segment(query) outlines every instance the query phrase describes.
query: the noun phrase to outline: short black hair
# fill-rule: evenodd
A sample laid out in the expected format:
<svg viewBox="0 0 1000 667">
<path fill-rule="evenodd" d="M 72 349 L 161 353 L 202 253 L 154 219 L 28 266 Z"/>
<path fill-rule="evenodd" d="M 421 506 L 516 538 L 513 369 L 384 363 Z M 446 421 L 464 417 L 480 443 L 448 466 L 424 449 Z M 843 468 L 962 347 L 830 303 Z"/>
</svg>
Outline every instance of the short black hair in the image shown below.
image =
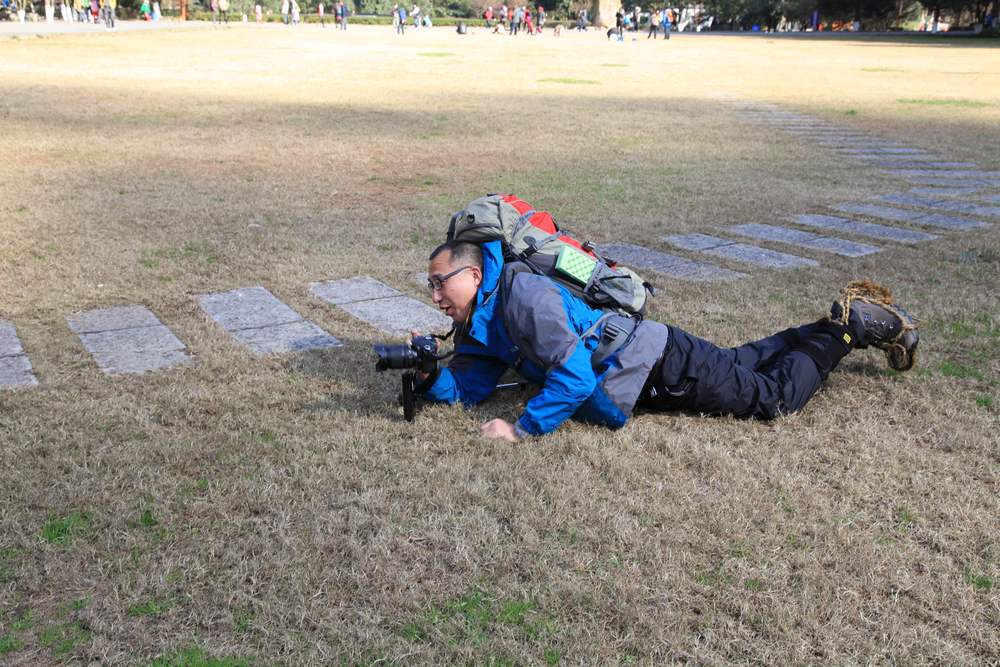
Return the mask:
<svg viewBox="0 0 1000 667">
<path fill-rule="evenodd" d="M 441 244 L 432 251 L 428 261 L 432 261 L 438 256 L 446 251 L 450 252 L 452 264 L 463 262 L 467 264 L 475 266 L 481 270 L 483 267 L 483 256 L 482 251 L 479 245 L 474 243 L 457 241 L 452 240 Z"/>
</svg>

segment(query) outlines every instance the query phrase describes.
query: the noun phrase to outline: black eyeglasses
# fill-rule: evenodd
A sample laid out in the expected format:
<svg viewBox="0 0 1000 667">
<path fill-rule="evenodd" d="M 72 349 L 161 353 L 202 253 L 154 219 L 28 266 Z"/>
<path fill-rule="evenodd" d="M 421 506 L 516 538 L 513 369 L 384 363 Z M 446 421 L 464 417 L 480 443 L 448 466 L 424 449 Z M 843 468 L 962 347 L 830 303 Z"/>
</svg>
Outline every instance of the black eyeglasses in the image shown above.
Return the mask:
<svg viewBox="0 0 1000 667">
<path fill-rule="evenodd" d="M 473 267 L 470 266 L 464 266 L 456 270 L 442 276 L 435 276 L 429 277 L 427 284 L 428 288 L 431 292 L 442 290 L 446 281 L 465 270 Z"/>
</svg>

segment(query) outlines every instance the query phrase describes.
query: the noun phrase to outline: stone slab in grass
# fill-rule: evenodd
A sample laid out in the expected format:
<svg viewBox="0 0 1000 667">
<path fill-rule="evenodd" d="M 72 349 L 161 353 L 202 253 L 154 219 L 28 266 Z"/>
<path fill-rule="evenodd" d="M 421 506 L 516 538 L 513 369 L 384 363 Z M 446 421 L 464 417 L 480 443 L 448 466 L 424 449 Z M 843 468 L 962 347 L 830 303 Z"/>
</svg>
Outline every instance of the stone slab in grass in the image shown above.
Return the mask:
<svg viewBox="0 0 1000 667">
<path fill-rule="evenodd" d="M 39 383 L 34 374 L 29 360 L 27 356 L 23 354 L 0 357 L 0 388 L 23 388 L 35 386 Z"/>
<path fill-rule="evenodd" d="M 147 350 L 136 352 L 125 351 L 109 352 L 97 352 L 92 354 L 99 368 L 106 374 L 137 374 L 159 370 L 175 366 L 192 364 L 192 358 L 183 350 L 156 351 Z"/>
<path fill-rule="evenodd" d="M 744 278 L 746 274 L 724 268 L 710 263 L 697 261 L 627 243 L 605 244 L 599 247 L 601 254 L 614 261 L 639 270 L 649 270 L 675 279 L 695 281 L 711 281 L 732 280 Z"/>
<path fill-rule="evenodd" d="M 145 351 L 159 352 L 184 349 L 184 344 L 164 325 L 127 329 L 117 329 L 108 331 L 79 334 L 80 339 L 84 346 L 91 354 L 102 353 L 113 353 L 117 351 L 124 351 L 140 353 Z"/>
<path fill-rule="evenodd" d="M 988 227 L 992 226 L 989 223 L 977 220 L 966 218 L 962 218 L 941 214 L 930 214 L 921 218 L 916 222 L 919 224 L 957 231 L 969 231 Z"/>
<path fill-rule="evenodd" d="M 221 293 L 202 295 L 198 297 L 199 304 L 206 313 L 239 343 L 258 355 L 314 349 L 322 349 L 343 346 L 338 339 L 328 334 L 313 323 L 305 320 L 296 312 L 264 288 L 259 287 L 243 288 Z"/>
<path fill-rule="evenodd" d="M 847 149 L 843 152 L 877 153 L 888 154 L 913 155 L 926 153 L 924 150 L 910 147 L 901 147 L 885 145 L 886 146 L 854 149 Z"/>
<path fill-rule="evenodd" d="M 11 323 L 0 320 L 0 388 L 19 388 L 35 386 L 39 383 L 33 373 L 30 361 L 24 353 L 23 347 L 16 333 L 16 329 Z"/>
<path fill-rule="evenodd" d="M 734 243 L 705 250 L 706 254 L 751 264 L 758 266 L 777 269 L 792 268 L 808 266 L 818 266 L 818 262 L 812 259 L 771 250 L 748 244 L 740 243 Z"/>
<path fill-rule="evenodd" d="M 895 170 L 887 170 L 887 173 L 898 176 L 909 177 L 930 177 L 942 179 L 995 179 L 1000 178 L 1000 171 L 981 170 L 959 169 L 952 170 L 944 169 L 899 169 Z"/>
<path fill-rule="evenodd" d="M 942 209 L 952 212 L 956 212 L 991 218 L 1000 218 L 1000 206 L 994 206 L 966 201 L 945 201 L 936 201 L 934 208 Z"/>
<path fill-rule="evenodd" d="M 835 216 L 816 214 L 801 214 L 793 217 L 792 221 L 798 224 L 815 228 L 835 231 L 882 240 L 886 240 L 906 244 L 914 244 L 940 238 L 936 235 L 921 231 L 899 228 L 890 226 L 847 219 Z"/>
<path fill-rule="evenodd" d="M 5 357 L 23 354 L 23 348 L 17 335 L 15 327 L 12 324 L 5 321 L 0 321 L 0 357 Z"/>
<path fill-rule="evenodd" d="M 84 347 L 92 356 L 100 369 L 106 374 L 119 373 L 142 373 L 191 362 L 184 345 L 150 310 L 141 306 L 125 306 L 79 312 L 67 318 L 70 328 L 77 333 Z"/>
<path fill-rule="evenodd" d="M 77 313 L 67 318 L 70 329 L 75 333 L 80 334 L 126 329 L 157 326 L 161 324 L 160 320 L 148 309 L 142 306 L 121 306 L 102 309 L 98 309 Z"/>
<path fill-rule="evenodd" d="M 827 237 L 795 229 L 764 224 L 751 223 L 730 227 L 727 231 L 752 238 L 783 243 L 826 252 L 853 258 L 859 257 L 880 252 L 880 248 L 866 244 L 833 237 Z"/>
<path fill-rule="evenodd" d="M 895 193 L 875 198 L 880 201 L 960 213 L 964 213 L 984 217 L 1000 217 L 1000 206 L 992 206 L 964 201 L 955 201 L 908 193 Z"/>
<path fill-rule="evenodd" d="M 732 243 L 733 242 L 719 237 L 697 233 L 690 234 L 662 236 L 663 240 L 680 249 L 694 251 L 701 251 L 720 246 Z"/>
<path fill-rule="evenodd" d="M 310 286 L 310 291 L 315 295 L 328 303 L 335 305 L 381 298 L 403 296 L 400 292 L 368 276 L 357 276 L 352 278 L 315 283 Z"/>
<path fill-rule="evenodd" d="M 942 170 L 967 169 L 973 168 L 977 165 L 971 163 L 949 162 L 937 161 L 919 162 L 890 160 L 888 161 L 881 161 L 872 164 L 884 169 L 921 170 L 928 170 L 936 172 Z"/>
<path fill-rule="evenodd" d="M 301 316 L 263 287 L 242 288 L 226 292 L 202 295 L 198 297 L 199 306 L 219 325 L 228 332 L 244 329 L 278 325 L 301 320 Z"/>
<path fill-rule="evenodd" d="M 256 354 L 260 355 L 342 347 L 343 343 L 312 322 L 304 320 L 260 328 L 242 329 L 231 332 L 233 338 Z"/>
<path fill-rule="evenodd" d="M 934 188 L 936 187 L 917 187 L 909 191 L 915 194 L 927 196 L 936 198 L 941 197 L 950 197 L 974 195 L 982 190 L 980 188 L 944 187 Z M 1000 203 L 999 198 L 996 203 Z"/>
<path fill-rule="evenodd" d="M 888 220 L 906 222 L 912 222 L 926 215 L 926 213 L 921 212 L 869 204 L 842 204 L 838 205 L 832 205 L 831 208 L 842 212 L 863 215 Z"/>
<path fill-rule="evenodd" d="M 925 176 L 914 176 L 905 178 L 911 183 L 917 185 L 947 187 L 973 187 L 979 189 L 1000 186 L 1000 179 L 978 179 L 956 180 L 948 178 L 940 178 Z"/>
<path fill-rule="evenodd" d="M 923 206 L 934 205 L 937 200 L 926 196 L 912 193 L 901 192 L 877 196 L 873 198 L 874 200 L 887 203 L 898 204 L 909 206 Z"/>
<path fill-rule="evenodd" d="M 453 321 L 439 310 L 408 296 L 394 297 L 352 302 L 340 305 L 344 311 L 389 334 L 403 336 L 407 335 L 414 329 L 424 333 L 436 332 L 441 333 L 446 332 L 452 327 Z"/>
</svg>

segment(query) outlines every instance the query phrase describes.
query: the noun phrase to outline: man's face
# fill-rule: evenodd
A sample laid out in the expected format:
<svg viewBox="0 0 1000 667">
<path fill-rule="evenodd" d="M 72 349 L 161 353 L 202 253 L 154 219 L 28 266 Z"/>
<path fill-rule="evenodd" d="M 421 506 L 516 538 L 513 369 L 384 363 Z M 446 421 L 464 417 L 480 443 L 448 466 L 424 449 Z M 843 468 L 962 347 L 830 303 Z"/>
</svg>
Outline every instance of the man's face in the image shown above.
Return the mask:
<svg viewBox="0 0 1000 667">
<path fill-rule="evenodd" d="M 444 279 L 439 289 L 432 289 L 432 300 L 440 308 L 456 323 L 461 324 L 466 321 L 473 306 L 478 288 L 482 281 L 482 274 L 479 267 L 452 261 L 452 253 L 446 250 L 430 261 L 428 269 L 428 279 L 435 284 Z M 455 271 L 459 272 L 446 278 Z"/>
</svg>

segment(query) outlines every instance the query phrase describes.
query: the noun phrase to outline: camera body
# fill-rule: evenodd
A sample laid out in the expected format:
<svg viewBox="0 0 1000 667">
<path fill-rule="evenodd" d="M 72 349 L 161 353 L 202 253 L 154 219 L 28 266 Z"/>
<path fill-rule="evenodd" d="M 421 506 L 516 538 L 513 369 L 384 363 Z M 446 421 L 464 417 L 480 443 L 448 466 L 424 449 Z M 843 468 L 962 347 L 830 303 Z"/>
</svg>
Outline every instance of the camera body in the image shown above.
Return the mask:
<svg viewBox="0 0 1000 667">
<path fill-rule="evenodd" d="M 437 341 L 432 335 L 414 337 L 409 344 L 391 345 L 375 345 L 374 350 L 377 357 L 376 364 L 376 371 L 414 369 L 424 373 L 432 373 L 437 369 L 439 358 L 437 351 L 438 346 Z"/>
</svg>

